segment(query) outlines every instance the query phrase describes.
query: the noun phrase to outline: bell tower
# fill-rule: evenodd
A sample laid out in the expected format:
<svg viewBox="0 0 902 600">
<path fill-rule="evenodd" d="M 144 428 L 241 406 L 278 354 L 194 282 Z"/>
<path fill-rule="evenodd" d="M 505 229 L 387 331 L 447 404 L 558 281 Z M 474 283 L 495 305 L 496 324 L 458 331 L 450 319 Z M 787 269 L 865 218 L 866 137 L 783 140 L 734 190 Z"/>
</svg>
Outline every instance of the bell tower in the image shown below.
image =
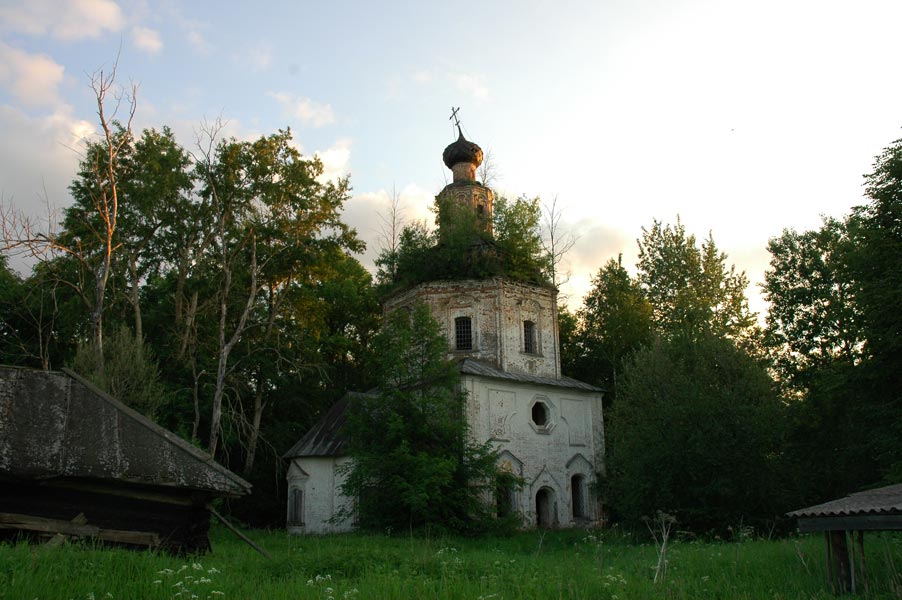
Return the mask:
<svg viewBox="0 0 902 600">
<path fill-rule="evenodd" d="M 478 145 L 465 139 L 458 123 L 458 139 L 446 147 L 443 153 L 443 163 L 453 172 L 453 180 L 436 196 L 439 206 L 447 203 L 459 210 L 466 210 L 465 214 L 474 216 L 479 229 L 490 237 L 492 236 L 492 218 L 493 194 L 491 190 L 476 179 L 476 170 L 483 160 L 483 151 Z"/>
</svg>

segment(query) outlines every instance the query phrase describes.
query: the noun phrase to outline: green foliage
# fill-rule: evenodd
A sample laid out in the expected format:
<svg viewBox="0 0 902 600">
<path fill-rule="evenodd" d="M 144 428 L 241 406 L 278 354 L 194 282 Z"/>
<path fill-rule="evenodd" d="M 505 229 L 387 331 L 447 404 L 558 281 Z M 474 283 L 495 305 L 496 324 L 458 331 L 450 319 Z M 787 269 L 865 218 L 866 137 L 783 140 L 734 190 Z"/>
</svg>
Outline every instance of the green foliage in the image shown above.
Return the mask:
<svg viewBox="0 0 902 600">
<path fill-rule="evenodd" d="M 630 357 L 636 350 L 650 341 L 652 337 L 652 308 L 639 286 L 629 275 L 618 257 L 617 261 L 609 260 L 592 279 L 592 287 L 583 300 L 583 307 L 577 312 L 578 326 L 575 333 L 575 346 L 571 352 L 567 352 L 573 370 L 566 372 L 577 378 L 607 388 L 605 407 L 609 406 L 616 397 L 618 374 L 622 369 L 624 360 Z M 562 348 L 562 355 L 567 350 Z"/>
<path fill-rule="evenodd" d="M 475 213 L 451 200 L 436 199 L 435 206 L 437 229 L 430 231 L 424 222 L 416 222 L 405 226 L 401 231 L 396 250 L 384 249 L 376 259 L 378 283 L 384 294 L 428 281 L 454 279 L 478 279 L 498 276 L 550 286 L 548 275 L 550 265 L 542 247 L 540 231 L 541 211 L 539 199 L 522 197 L 512 202 L 501 197 L 495 200 L 493 212 L 493 235 L 489 235 L 484 225 Z"/>
<path fill-rule="evenodd" d="M 902 296 L 902 278 L 899 266 L 902 254 L 902 140 L 894 142 L 876 158 L 873 172 L 865 177 L 869 205 L 858 207 L 844 220 L 826 218 L 818 230 L 799 233 L 789 229 L 770 241 L 771 265 L 765 276 L 765 294 L 772 306 L 767 323 L 767 344 L 791 407 L 794 425 L 787 452 L 796 471 L 800 496 L 808 503 L 851 492 L 880 481 L 898 482 L 902 473 L 902 424 L 897 416 L 902 412 L 902 318 L 897 307 Z"/>
<path fill-rule="evenodd" d="M 187 559 L 161 554 L 69 544 L 59 547 L 0 544 L 0 598 L 58 600 L 101 598 L 157 600 L 190 597 L 206 598 L 288 600 L 338 600 L 427 598 L 441 600 L 584 598 L 639 600 L 656 597 L 761 599 L 778 598 L 834 599 L 827 581 L 822 535 L 778 540 L 751 539 L 737 535 L 735 543 L 670 540 L 667 585 L 654 584 L 655 547 L 632 542 L 618 530 L 525 532 L 503 538 L 485 538 L 352 535 L 324 536 L 288 536 L 278 531 L 253 530 L 244 532 L 271 553 L 272 559 L 263 558 L 225 528 L 214 527 L 211 535 L 214 553 Z M 902 541 L 896 532 L 866 534 L 868 599 L 897 598 L 902 558 Z"/>
<path fill-rule="evenodd" d="M 656 219 L 650 229 L 643 228 L 643 235 L 639 241 L 638 282 L 652 308 L 653 322 L 662 335 L 685 335 L 692 336 L 709 332 L 715 335 L 740 340 L 751 334 L 756 315 L 749 312 L 745 291 L 748 281 L 744 273 L 736 273 L 734 266 L 726 267 L 726 255 L 718 251 L 711 235 L 699 247 L 694 235 L 686 235 L 685 229 L 678 219 L 676 225 L 664 225 Z"/>
<path fill-rule="evenodd" d="M 153 356 L 152 351 L 125 326 L 121 326 L 113 332 L 106 334 L 102 350 L 103 360 L 98 360 L 97 354 L 101 351 L 92 342 L 80 345 L 72 363 L 72 369 L 118 400 L 153 419 L 166 400 L 165 391 L 160 379 L 160 373 Z"/>
<path fill-rule="evenodd" d="M 406 531 L 412 528 L 445 528 L 455 531 L 477 531 L 490 519 L 490 508 L 486 500 L 487 493 L 494 490 L 496 477 L 495 454 L 488 445 L 473 445 L 468 439 L 465 413 L 466 397 L 459 384 L 459 374 L 454 363 L 445 359 L 447 343 L 427 306 L 419 304 L 410 311 L 399 309 L 390 314 L 374 342 L 379 391 L 375 396 L 355 398 L 351 403 L 345 432 L 352 461 L 342 492 L 357 499 L 356 514 L 361 526 L 368 529 Z"/>
<path fill-rule="evenodd" d="M 684 338 L 660 339 L 638 351 L 625 368 L 618 390 L 618 397 L 609 414 L 607 435 L 608 501 L 616 514 L 630 524 L 661 509 L 676 516 L 682 528 L 702 533 L 711 529 L 722 531 L 741 522 L 757 526 L 789 509 L 781 495 L 776 460 L 782 440 L 780 402 L 771 380 L 763 368 L 730 341 L 708 335 L 689 341 Z"/>
<path fill-rule="evenodd" d="M 852 365 L 861 358 L 862 342 L 859 310 L 854 300 L 855 290 L 847 272 L 848 255 L 852 248 L 845 222 L 826 218 L 820 230 L 800 233 L 785 229 L 781 236 L 769 240 L 768 248 L 771 254 L 770 267 L 765 274 L 764 296 L 771 306 L 766 321 L 766 342 L 777 370 L 784 385 L 801 391 L 807 389 L 813 372 L 830 366 L 835 360 Z"/>
</svg>

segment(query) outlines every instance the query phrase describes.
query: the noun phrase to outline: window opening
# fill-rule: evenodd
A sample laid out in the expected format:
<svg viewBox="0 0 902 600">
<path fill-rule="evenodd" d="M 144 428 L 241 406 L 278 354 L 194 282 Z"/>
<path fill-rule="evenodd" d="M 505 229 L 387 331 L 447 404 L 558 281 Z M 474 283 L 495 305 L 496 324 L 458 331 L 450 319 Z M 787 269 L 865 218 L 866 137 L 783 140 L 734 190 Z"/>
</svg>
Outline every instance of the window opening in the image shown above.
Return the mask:
<svg viewBox="0 0 902 600">
<path fill-rule="evenodd" d="M 303 509 L 303 491 L 299 489 L 295 488 L 291 490 L 289 505 L 288 525 L 304 526 Z"/>
<path fill-rule="evenodd" d="M 524 343 L 524 353 L 535 354 L 536 352 L 536 346 L 535 323 L 529 320 L 523 321 Z"/>
<path fill-rule="evenodd" d="M 532 419 L 534 424 L 540 427 L 543 427 L 547 425 L 549 420 L 548 415 L 548 406 L 542 402 L 536 402 L 532 407 Z"/>
<path fill-rule="evenodd" d="M 549 528 L 553 526 L 554 522 L 554 502 L 553 493 L 548 487 L 543 487 L 537 493 L 535 498 L 536 504 L 536 512 L 537 526 L 540 528 Z"/>
<path fill-rule="evenodd" d="M 571 479 L 571 502 L 573 517 L 575 519 L 583 519 L 587 517 L 585 506 L 584 489 L 584 476 L 576 474 Z"/>
<path fill-rule="evenodd" d="M 456 350 L 472 350 L 472 326 L 470 317 L 457 317 L 455 320 L 455 330 Z"/>
<path fill-rule="evenodd" d="M 509 481 L 497 481 L 495 492 L 496 516 L 501 519 L 513 513 L 514 508 L 514 501 L 513 490 Z"/>
</svg>

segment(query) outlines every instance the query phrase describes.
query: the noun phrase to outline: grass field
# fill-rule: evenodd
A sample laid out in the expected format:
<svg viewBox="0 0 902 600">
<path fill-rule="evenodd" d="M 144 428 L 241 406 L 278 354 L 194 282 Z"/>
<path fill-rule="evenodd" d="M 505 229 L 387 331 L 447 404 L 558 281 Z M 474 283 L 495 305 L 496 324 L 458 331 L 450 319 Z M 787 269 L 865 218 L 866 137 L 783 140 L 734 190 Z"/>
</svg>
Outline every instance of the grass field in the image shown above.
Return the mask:
<svg viewBox="0 0 902 600">
<path fill-rule="evenodd" d="M 502 600 L 539 598 L 632 599 L 649 598 L 802 599 L 833 598 L 826 580 L 823 538 L 816 536 L 769 541 L 751 540 L 733 543 L 673 541 L 664 583 L 652 583 L 657 559 L 655 545 L 630 543 L 615 530 L 593 531 L 524 532 L 508 538 L 470 539 L 444 537 L 347 535 L 323 537 L 289 537 L 283 532 L 248 531 L 249 535 L 273 555 L 269 561 L 223 529 L 213 529 L 213 554 L 184 558 L 75 544 L 52 548 L 24 544 L 0 545 L 0 598 L 5 600 L 58 599 L 96 600 L 107 599 L 271 599 L 275 600 L 404 599 L 429 598 L 481 600 Z M 902 598 L 902 535 L 867 534 L 865 544 L 871 598 Z"/>
</svg>

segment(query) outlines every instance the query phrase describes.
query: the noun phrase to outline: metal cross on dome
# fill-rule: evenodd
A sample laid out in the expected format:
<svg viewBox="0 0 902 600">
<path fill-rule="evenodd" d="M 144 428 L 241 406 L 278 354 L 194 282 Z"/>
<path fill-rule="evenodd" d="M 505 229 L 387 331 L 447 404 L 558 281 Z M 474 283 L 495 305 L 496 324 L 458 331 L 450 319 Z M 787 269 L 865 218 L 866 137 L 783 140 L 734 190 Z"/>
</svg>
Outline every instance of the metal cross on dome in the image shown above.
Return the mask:
<svg viewBox="0 0 902 600">
<path fill-rule="evenodd" d="M 459 127 L 460 122 L 457 115 L 458 111 L 459 113 L 460 107 L 454 108 L 452 105 L 452 113 L 450 117 L 449 116 L 449 120 L 453 119 L 454 121 L 454 125 Z"/>
</svg>

